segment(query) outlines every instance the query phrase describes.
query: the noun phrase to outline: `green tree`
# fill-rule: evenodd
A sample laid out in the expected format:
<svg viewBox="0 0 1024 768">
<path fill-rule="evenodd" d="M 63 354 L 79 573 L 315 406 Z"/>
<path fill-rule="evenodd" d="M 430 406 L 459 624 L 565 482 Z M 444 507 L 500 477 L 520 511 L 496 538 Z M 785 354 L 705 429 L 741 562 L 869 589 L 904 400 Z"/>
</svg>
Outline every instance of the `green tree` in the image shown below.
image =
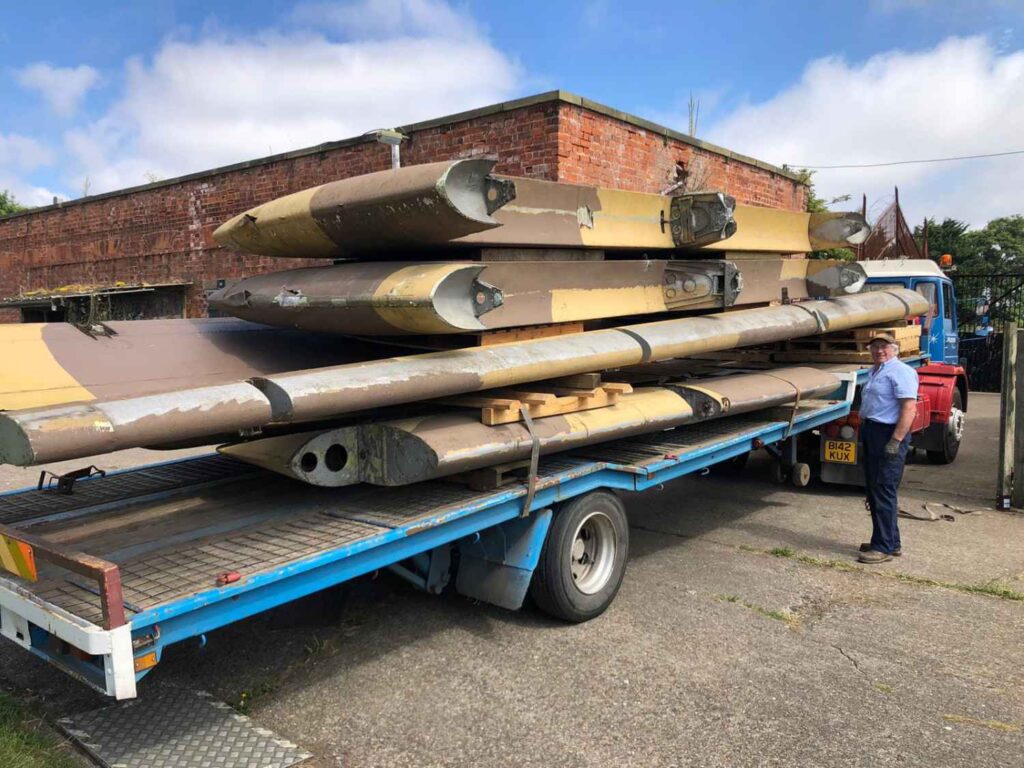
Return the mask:
<svg viewBox="0 0 1024 768">
<path fill-rule="evenodd" d="M 938 224 L 933 217 L 928 219 L 929 253 L 936 261 L 944 252 L 953 255 L 953 262 L 959 272 L 969 274 L 983 274 L 1024 268 L 1024 215 L 1013 215 L 992 220 L 983 228 L 976 230 L 968 230 L 968 224 L 948 217 Z M 916 226 L 913 234 L 918 241 L 923 243 L 923 226 Z"/>
<path fill-rule="evenodd" d="M 1017 214 L 992 220 L 983 229 L 965 232 L 962 240 L 963 258 L 964 266 L 959 268 L 963 271 L 967 271 L 966 264 L 984 265 L 985 271 L 998 272 L 1024 268 L 1024 215 Z"/>
<path fill-rule="evenodd" d="M 6 190 L 0 191 L 0 217 L 5 216 L 25 210 L 27 207 L 20 204 L 15 198 L 13 194 Z"/>
</svg>

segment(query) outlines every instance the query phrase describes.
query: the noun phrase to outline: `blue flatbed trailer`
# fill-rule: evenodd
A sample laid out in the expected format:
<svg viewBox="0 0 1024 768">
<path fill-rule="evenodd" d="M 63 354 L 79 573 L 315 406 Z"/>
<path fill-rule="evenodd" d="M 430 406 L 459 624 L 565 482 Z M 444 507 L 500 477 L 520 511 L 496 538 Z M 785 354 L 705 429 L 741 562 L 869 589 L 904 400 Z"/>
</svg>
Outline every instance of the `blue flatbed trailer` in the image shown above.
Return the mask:
<svg viewBox="0 0 1024 768">
<path fill-rule="evenodd" d="M 513 610 L 522 605 L 552 526 L 553 512 L 606 491 L 642 491 L 765 447 L 784 458 L 800 436 L 849 413 L 861 372 L 840 373 L 841 387 L 828 399 L 802 401 L 796 408 L 775 408 L 594 446 L 541 459 L 532 490 L 523 481 L 483 491 L 442 480 L 395 488 L 369 486 L 329 489 L 304 485 L 216 454 L 157 464 L 79 480 L 68 495 L 51 488 L 19 490 L 0 495 L 0 545 L 30 553 L 38 572 L 35 582 L 6 571 L 0 575 L 0 634 L 98 690 L 119 699 L 136 697 L 138 681 L 157 665 L 167 647 L 360 576 L 388 567 L 429 592 L 440 592 L 452 580 L 460 593 Z M 452 579 L 454 553 L 459 564 Z"/>
</svg>

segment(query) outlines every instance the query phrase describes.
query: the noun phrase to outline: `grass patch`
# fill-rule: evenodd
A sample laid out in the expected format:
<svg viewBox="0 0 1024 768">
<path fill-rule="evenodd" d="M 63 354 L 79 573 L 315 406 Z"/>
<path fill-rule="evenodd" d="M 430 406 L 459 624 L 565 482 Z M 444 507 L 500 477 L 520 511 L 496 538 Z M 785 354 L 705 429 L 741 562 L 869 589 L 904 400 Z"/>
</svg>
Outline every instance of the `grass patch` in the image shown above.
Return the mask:
<svg viewBox="0 0 1024 768">
<path fill-rule="evenodd" d="M 70 768 L 81 765 L 62 749 L 60 742 L 50 734 L 33 725 L 33 720 L 24 707 L 8 694 L 0 692 L 0 766 L 7 768 Z"/>
<path fill-rule="evenodd" d="M 991 720 L 978 719 L 960 715 L 948 715 L 943 715 L 943 720 L 950 723 L 981 726 L 989 729 L 1004 732 L 1019 732 L 1022 728 L 1015 724 L 995 720 Z"/>
<path fill-rule="evenodd" d="M 255 702 L 277 691 L 279 686 L 275 683 L 268 680 L 257 682 L 251 689 L 244 690 L 240 693 L 237 701 L 233 702 L 229 702 L 234 709 L 242 714 L 247 714 Z"/>
<path fill-rule="evenodd" d="M 799 618 L 795 615 L 787 611 L 774 610 L 766 608 L 757 604 L 742 600 L 739 596 L 731 594 L 716 594 L 715 598 L 722 601 L 738 604 L 745 608 L 765 617 L 784 623 L 791 628 L 796 628 L 799 623 Z"/>
<path fill-rule="evenodd" d="M 894 687 L 889 684 L 881 682 L 874 683 L 874 688 L 879 691 L 886 694 L 890 694 L 894 692 Z"/>
<path fill-rule="evenodd" d="M 788 547 L 778 547 L 767 550 L 744 546 L 739 546 L 741 550 L 760 554 L 789 559 L 808 565 L 848 572 L 857 572 L 923 586 L 936 587 L 974 594 L 980 594 L 1012 601 L 1024 601 L 1024 593 L 996 580 L 981 584 L 970 584 L 937 580 L 896 571 L 878 570 L 871 570 L 849 562 L 822 558 L 800 553 Z"/>
</svg>

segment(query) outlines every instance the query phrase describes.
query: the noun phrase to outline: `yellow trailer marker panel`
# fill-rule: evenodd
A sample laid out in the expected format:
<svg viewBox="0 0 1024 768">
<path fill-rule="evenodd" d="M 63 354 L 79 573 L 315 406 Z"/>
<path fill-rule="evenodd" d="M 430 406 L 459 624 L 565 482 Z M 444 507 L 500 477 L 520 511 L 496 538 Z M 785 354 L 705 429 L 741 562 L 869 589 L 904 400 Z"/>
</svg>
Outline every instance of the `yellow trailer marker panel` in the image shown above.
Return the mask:
<svg viewBox="0 0 1024 768">
<path fill-rule="evenodd" d="M 38 577 L 32 546 L 28 544 L 2 534 L 0 534 L 0 563 L 6 571 L 29 581 L 35 582 Z"/>
</svg>

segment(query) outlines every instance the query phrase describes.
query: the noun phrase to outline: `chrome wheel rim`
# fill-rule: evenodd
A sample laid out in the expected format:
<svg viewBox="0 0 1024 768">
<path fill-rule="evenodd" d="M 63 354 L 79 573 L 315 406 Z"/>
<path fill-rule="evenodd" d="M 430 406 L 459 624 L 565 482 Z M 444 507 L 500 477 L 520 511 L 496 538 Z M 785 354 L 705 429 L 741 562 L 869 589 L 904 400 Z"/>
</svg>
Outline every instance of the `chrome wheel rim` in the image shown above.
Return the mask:
<svg viewBox="0 0 1024 768">
<path fill-rule="evenodd" d="M 586 594 L 594 594 L 606 586 L 610 579 L 614 565 L 616 545 L 615 531 L 610 517 L 603 512 L 595 511 L 586 516 L 579 524 L 572 539 L 570 567 L 572 579 L 577 589 Z"/>
<path fill-rule="evenodd" d="M 956 442 L 960 442 L 963 436 L 965 416 L 964 411 L 954 407 L 951 410 L 949 420 L 949 429 Z"/>
</svg>

